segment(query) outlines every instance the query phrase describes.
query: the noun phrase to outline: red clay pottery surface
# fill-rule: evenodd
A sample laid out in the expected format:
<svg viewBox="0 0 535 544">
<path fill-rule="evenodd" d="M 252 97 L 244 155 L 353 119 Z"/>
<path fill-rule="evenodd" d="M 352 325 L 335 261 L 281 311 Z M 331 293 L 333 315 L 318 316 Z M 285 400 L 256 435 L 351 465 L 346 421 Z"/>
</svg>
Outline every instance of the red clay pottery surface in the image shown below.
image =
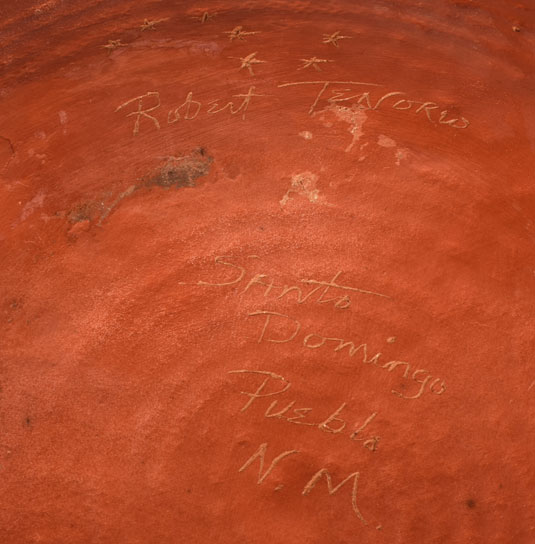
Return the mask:
<svg viewBox="0 0 535 544">
<path fill-rule="evenodd" d="M 205 544 L 332 544 L 535 543 L 534 399 L 535 189 L 535 7 L 532 1 L 480 0 L 192 1 L 4 1 L 0 11 L 1 314 L 0 373 L 0 542 L 8 544 Z"/>
</svg>

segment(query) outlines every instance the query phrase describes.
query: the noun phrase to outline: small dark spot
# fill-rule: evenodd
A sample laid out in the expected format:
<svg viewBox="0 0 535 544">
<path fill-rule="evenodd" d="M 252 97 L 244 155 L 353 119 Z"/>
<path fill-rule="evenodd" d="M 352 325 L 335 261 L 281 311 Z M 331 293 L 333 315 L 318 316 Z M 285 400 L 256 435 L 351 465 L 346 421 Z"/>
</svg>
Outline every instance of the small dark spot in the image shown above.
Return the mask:
<svg viewBox="0 0 535 544">
<path fill-rule="evenodd" d="M 503 484 L 501 482 L 499 485 L 499 489 L 502 489 L 503 488 Z"/>
<path fill-rule="evenodd" d="M 191 493 L 191 489 L 187 489 L 187 493 L 190 494 Z"/>
<path fill-rule="evenodd" d="M 30 417 L 26 417 L 25 420 L 25 422 L 26 426 L 30 426 L 31 422 L 31 421 Z"/>
<path fill-rule="evenodd" d="M 467 507 L 471 509 L 475 508 L 476 505 L 475 500 L 471 499 L 468 499 L 466 502 Z"/>
<path fill-rule="evenodd" d="M 258 230 L 264 231 L 264 227 L 262 226 L 257 227 L 260 229 Z"/>
</svg>

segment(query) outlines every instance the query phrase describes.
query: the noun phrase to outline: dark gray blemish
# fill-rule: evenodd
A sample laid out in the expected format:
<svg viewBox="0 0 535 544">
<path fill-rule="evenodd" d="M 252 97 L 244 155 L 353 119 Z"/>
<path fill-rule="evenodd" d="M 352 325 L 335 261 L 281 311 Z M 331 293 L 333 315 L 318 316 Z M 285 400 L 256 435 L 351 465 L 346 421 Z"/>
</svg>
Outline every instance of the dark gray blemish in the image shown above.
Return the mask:
<svg viewBox="0 0 535 544">
<path fill-rule="evenodd" d="M 155 185 L 163 187 L 194 187 L 197 179 L 206 175 L 209 173 L 213 158 L 209 156 L 203 148 L 199 148 L 186 156 L 171 157 L 167 157 L 166 162 L 153 174 L 146 181 L 147 186 Z"/>
<path fill-rule="evenodd" d="M 172 187 L 180 188 L 187 187 L 195 187 L 197 179 L 209 173 L 213 158 L 201 147 L 183 156 L 169 156 L 150 174 L 142 178 L 139 183 L 133 184 L 121 193 L 109 204 L 102 202 L 90 202 L 79 204 L 68 213 L 68 220 L 72 223 L 78 223 L 84 221 L 93 221 L 98 219 L 97 225 L 101 226 L 103 222 L 118 205 L 123 200 L 142 188 L 157 186 L 168 189 Z"/>
<path fill-rule="evenodd" d="M 78 205 L 69 212 L 68 217 L 69 222 L 76 223 L 88 220 L 90 221 L 103 212 L 105 207 L 103 202 L 93 202 L 89 203 L 82 203 Z"/>
</svg>

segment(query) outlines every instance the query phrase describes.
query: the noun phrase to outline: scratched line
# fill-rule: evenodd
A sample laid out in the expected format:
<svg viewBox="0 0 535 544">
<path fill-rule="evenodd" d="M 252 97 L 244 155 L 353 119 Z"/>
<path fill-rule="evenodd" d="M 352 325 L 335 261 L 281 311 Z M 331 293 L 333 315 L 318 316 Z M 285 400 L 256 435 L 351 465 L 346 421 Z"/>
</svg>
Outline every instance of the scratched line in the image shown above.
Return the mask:
<svg viewBox="0 0 535 544">
<path fill-rule="evenodd" d="M 344 81 L 329 81 L 322 80 L 318 81 L 313 81 L 293 82 L 281 84 L 278 85 L 279 88 L 282 87 L 301 85 L 308 84 L 323 84 L 327 83 L 332 84 L 343 84 L 362 85 L 366 85 L 379 87 L 383 87 L 385 85 L 379 84 L 366 82 Z"/>
<path fill-rule="evenodd" d="M 390 299 L 393 298 L 385 294 L 380 293 L 362 289 L 354 287 L 346 286 L 335 283 L 336 280 L 341 273 L 340 270 L 335 276 L 331 282 L 309 279 L 300 279 L 301 283 L 319 285 L 324 286 L 328 286 L 362 293 L 381 297 Z"/>
<path fill-rule="evenodd" d="M 391 299 L 392 297 L 388 295 L 375 292 L 347 286 L 339 285 L 334 286 L 341 289 L 353 291 L 376 296 Z M 310 284 L 314 284 L 324 286 L 329 286 L 333 287 L 333 285 L 328 282 L 323 281 L 311 280 L 299 280 L 303 283 Z"/>
</svg>

